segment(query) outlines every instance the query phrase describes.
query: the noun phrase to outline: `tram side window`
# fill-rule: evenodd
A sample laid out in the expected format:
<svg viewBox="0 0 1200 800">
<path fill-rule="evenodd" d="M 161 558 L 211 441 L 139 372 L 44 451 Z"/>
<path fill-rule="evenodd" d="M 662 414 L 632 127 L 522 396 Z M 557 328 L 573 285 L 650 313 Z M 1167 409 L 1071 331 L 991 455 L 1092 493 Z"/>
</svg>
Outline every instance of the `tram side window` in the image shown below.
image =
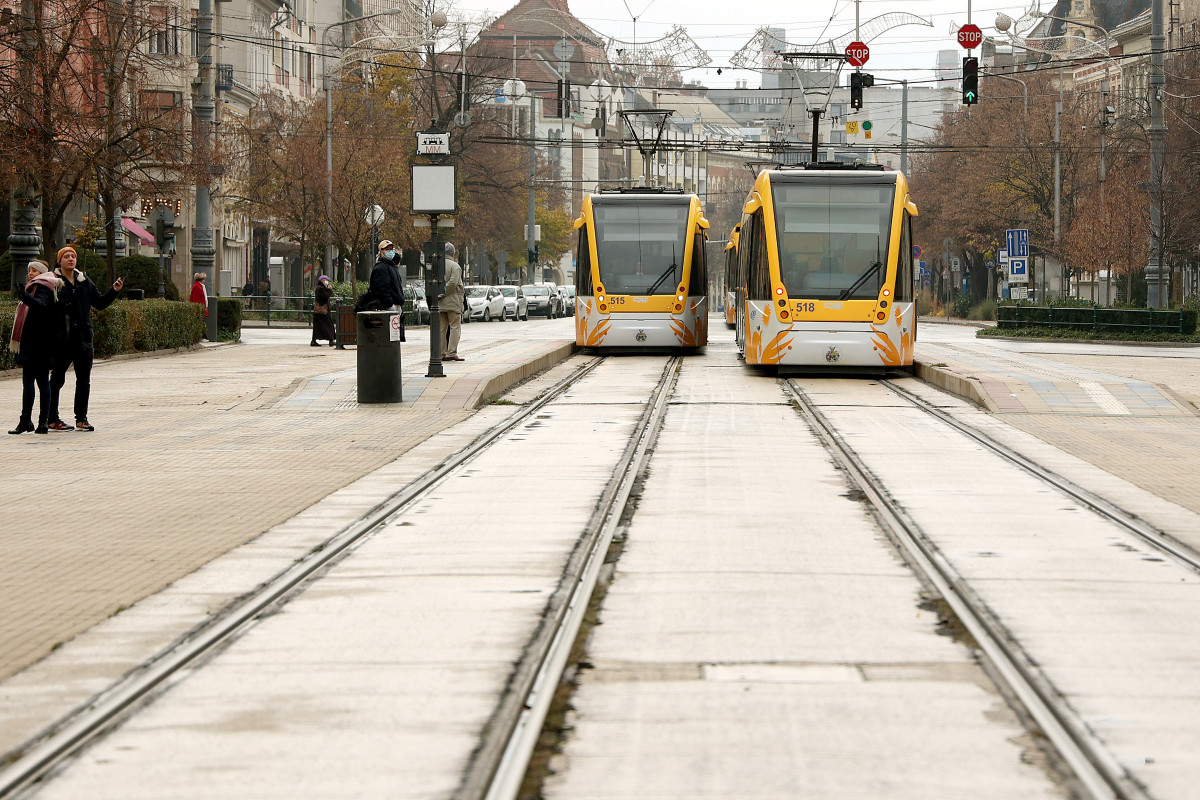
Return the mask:
<svg viewBox="0 0 1200 800">
<path fill-rule="evenodd" d="M 752 231 L 749 259 L 748 294 L 750 299 L 761 300 L 770 299 L 770 285 L 769 262 L 767 252 L 767 242 L 763 212 L 760 210 L 754 214 L 751 227 Z"/>
<path fill-rule="evenodd" d="M 690 275 L 689 296 L 707 295 L 707 286 L 708 282 L 706 258 L 705 239 L 704 234 L 698 232 L 694 238 Z"/>
<path fill-rule="evenodd" d="M 576 277 L 576 295 L 585 297 L 593 295 L 593 288 L 590 255 L 589 228 L 586 224 L 579 229 L 577 252 Z"/>
<path fill-rule="evenodd" d="M 895 295 L 895 302 L 910 302 L 913 298 L 913 251 L 911 231 L 911 218 L 907 212 L 903 212 L 903 217 L 896 274 Z"/>
</svg>

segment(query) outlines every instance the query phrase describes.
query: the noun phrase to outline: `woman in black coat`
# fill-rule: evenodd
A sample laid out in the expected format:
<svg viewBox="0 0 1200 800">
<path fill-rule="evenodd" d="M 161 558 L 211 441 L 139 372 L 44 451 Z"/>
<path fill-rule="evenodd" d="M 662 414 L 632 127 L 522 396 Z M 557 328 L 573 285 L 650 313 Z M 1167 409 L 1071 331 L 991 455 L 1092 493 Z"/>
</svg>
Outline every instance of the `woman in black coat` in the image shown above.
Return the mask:
<svg viewBox="0 0 1200 800">
<path fill-rule="evenodd" d="M 20 434 L 31 430 L 44 435 L 48 432 L 47 421 L 50 407 L 49 382 L 52 359 L 65 328 L 64 314 L 58 300 L 58 290 L 63 281 L 50 272 L 47 264 L 37 260 L 29 262 L 26 286 L 17 285 L 17 294 L 22 303 L 17 312 L 10 347 L 17 350 L 16 363 L 21 366 L 23 387 L 21 416 L 17 426 L 9 434 Z M 32 409 L 35 391 L 39 400 L 39 419 L 36 430 L 32 420 Z"/>
<path fill-rule="evenodd" d="M 318 280 L 314 293 L 313 330 L 311 346 L 319 346 L 318 340 L 325 340 L 333 347 L 336 343 L 336 335 L 332 318 L 330 301 L 333 295 L 331 280 L 326 276 L 321 276 Z"/>
</svg>

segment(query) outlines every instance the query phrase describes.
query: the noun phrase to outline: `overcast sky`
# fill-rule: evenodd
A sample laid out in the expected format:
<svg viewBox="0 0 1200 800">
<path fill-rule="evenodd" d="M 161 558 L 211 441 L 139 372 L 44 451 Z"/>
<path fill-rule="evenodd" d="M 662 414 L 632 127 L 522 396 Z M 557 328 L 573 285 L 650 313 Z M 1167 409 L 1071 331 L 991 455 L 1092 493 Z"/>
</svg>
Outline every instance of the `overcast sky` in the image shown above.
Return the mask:
<svg viewBox="0 0 1200 800">
<path fill-rule="evenodd" d="M 663 37 L 676 23 L 684 26 L 690 35 L 713 59 L 708 68 L 685 72 L 686 80 L 698 80 L 709 86 L 733 86 L 736 78 L 746 78 L 752 88 L 759 86 L 758 74 L 727 69 L 729 59 L 764 26 L 785 28 L 789 44 L 808 44 L 836 37 L 855 29 L 855 3 L 851 0 L 744 0 L 740 3 L 727 0 L 568 0 L 573 15 L 606 35 L 631 42 L 635 36 L 631 15 L 637 15 L 636 37 L 639 43 Z M 937 51 L 949 48 L 966 55 L 950 32 L 951 22 L 960 25 L 967 23 L 967 1 L 925 0 L 861 0 L 860 13 L 861 23 L 888 12 L 906 12 L 932 20 L 933 26 L 899 26 L 871 42 L 867 71 L 894 79 L 932 80 Z M 970 20 L 992 35 L 996 14 L 1001 10 L 1015 19 L 1022 16 L 1030 6 L 996 0 L 974 0 Z M 455 7 L 466 12 L 486 11 L 498 16 L 516 3 L 503 0 L 456 0 Z M 1053 0 L 1040 0 L 1043 11 L 1053 8 Z M 726 67 L 718 77 L 716 67 Z"/>
</svg>

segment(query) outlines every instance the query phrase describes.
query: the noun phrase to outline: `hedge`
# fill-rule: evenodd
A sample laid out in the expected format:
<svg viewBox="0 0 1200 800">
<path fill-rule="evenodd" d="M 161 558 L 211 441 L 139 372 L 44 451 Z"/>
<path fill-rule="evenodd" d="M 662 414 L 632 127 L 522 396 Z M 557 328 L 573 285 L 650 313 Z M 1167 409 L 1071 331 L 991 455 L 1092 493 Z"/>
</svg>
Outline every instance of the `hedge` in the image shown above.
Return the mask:
<svg viewBox="0 0 1200 800">
<path fill-rule="evenodd" d="M 202 307 L 192 303 L 153 299 L 140 301 L 117 301 L 103 311 L 94 312 L 93 319 L 95 354 L 97 358 L 107 358 L 120 353 L 133 352 L 144 352 L 195 346 L 205 335 L 205 321 Z M 17 303 L 2 303 L 0 309 L 0 369 L 12 369 L 15 365 L 15 354 L 8 350 L 13 321 L 17 307 Z"/>
<path fill-rule="evenodd" d="M 218 330 L 220 340 L 239 340 L 242 320 L 243 303 L 240 299 L 220 297 L 217 303 Z"/>
</svg>

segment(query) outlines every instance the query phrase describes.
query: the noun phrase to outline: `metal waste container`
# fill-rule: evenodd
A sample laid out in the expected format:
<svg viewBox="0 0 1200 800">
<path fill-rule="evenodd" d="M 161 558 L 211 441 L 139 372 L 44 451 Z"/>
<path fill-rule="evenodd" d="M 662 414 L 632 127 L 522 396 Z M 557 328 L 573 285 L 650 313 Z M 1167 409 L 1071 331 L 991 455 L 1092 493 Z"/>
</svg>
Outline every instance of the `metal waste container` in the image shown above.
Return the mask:
<svg viewBox="0 0 1200 800">
<path fill-rule="evenodd" d="M 359 403 L 397 403 L 402 401 L 401 352 L 402 312 L 398 311 L 358 312 L 356 329 L 358 387 L 357 398 Z"/>
</svg>

